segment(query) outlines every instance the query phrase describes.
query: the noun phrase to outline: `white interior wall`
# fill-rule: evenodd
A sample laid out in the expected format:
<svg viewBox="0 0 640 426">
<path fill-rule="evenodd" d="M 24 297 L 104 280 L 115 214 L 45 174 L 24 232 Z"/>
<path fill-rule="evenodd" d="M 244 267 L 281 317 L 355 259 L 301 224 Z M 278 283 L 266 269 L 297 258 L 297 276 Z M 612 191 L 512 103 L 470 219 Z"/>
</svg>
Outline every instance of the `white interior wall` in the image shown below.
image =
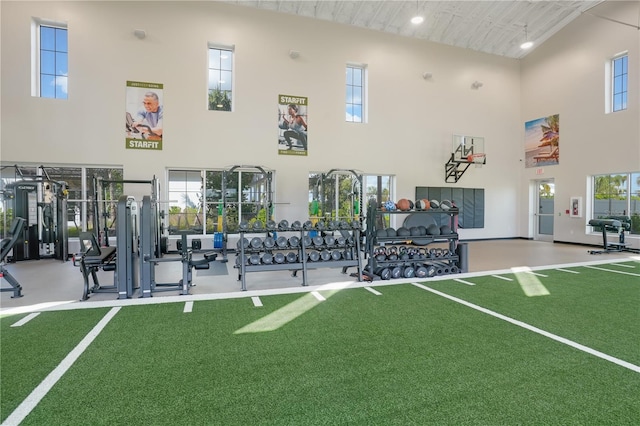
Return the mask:
<svg viewBox="0 0 640 426">
<path fill-rule="evenodd" d="M 307 172 L 344 168 L 397 176 L 397 198 L 413 198 L 415 186 L 477 187 L 486 189 L 485 229 L 461 230 L 461 238 L 488 238 L 528 236 L 527 184 L 533 172 L 522 167 L 524 121 L 555 113 L 561 113 L 563 157 L 553 172 L 545 170 L 545 176 L 555 175 L 557 184 L 569 185 L 564 196 L 584 194 L 584 177 L 572 179 L 574 169 L 595 161 L 592 150 L 575 150 L 575 161 L 567 159 L 572 139 L 592 134 L 588 111 L 592 107 L 566 97 L 565 85 L 574 81 L 573 65 L 559 64 L 553 49 L 569 48 L 562 39 L 577 37 L 586 16 L 527 57 L 521 84 L 520 62 L 461 49 L 325 22 L 214 2 L 4 2 L 0 3 L 2 24 L 1 67 L 1 154 L 3 162 L 124 165 L 126 179 L 149 179 L 151 175 L 165 176 L 166 167 L 219 168 L 237 164 L 260 165 L 276 170 L 276 202 L 292 204 L 278 206 L 277 217 L 292 220 L 307 217 Z M 30 97 L 30 21 L 33 16 L 69 23 L 69 100 L 63 101 Z M 126 80 L 164 83 L 164 151 L 125 150 L 123 128 Z M 309 157 L 278 156 L 276 141 L 276 106 L 278 93 L 309 97 Z M 233 113 L 206 111 L 207 42 L 235 45 L 235 100 Z M 449 157 L 453 133 L 486 137 L 487 165 L 481 168 L 471 167 L 456 185 L 444 183 L 444 164 Z M 356 124 L 344 122 L 344 67 L 350 61 L 369 65 L 369 124 Z M 540 85 L 554 68 L 553 81 L 563 80 L 550 100 L 543 96 L 549 85 Z M 145 29 L 148 37 L 141 41 L 132 34 L 135 28 Z M 290 49 L 299 50 L 301 57 L 294 61 L 286 55 Z M 615 38 L 610 27 L 596 38 Z M 485 84 L 478 91 L 470 88 L 475 79 Z M 627 132 L 637 140 L 637 124 Z M 421 78 L 425 70 L 434 74 L 431 80 Z M 628 113 L 637 115 L 637 105 Z"/>
<path fill-rule="evenodd" d="M 532 180 L 544 178 L 554 178 L 556 191 L 555 202 L 554 240 L 595 244 L 601 244 L 602 234 L 594 234 L 588 224 L 588 212 L 581 218 L 571 218 L 566 212 L 570 205 L 570 198 L 574 196 L 583 197 L 583 207 L 588 208 L 587 187 L 588 175 L 636 172 L 640 170 L 640 102 L 639 98 L 640 32 L 636 28 L 593 16 L 593 14 L 635 25 L 640 14 L 640 2 L 604 2 L 577 19 L 522 60 L 522 78 L 523 122 L 554 114 L 560 114 L 560 165 L 541 167 L 543 174 L 537 174 L 534 168 L 525 169 L 519 191 L 526 193 Z M 628 110 L 605 114 L 605 65 L 615 54 L 627 50 L 629 55 L 628 98 Z M 520 235 L 531 236 L 532 231 L 527 225 L 533 222 L 531 205 L 519 213 Z M 629 242 L 637 248 L 639 243 L 637 238 L 628 238 Z"/>
</svg>

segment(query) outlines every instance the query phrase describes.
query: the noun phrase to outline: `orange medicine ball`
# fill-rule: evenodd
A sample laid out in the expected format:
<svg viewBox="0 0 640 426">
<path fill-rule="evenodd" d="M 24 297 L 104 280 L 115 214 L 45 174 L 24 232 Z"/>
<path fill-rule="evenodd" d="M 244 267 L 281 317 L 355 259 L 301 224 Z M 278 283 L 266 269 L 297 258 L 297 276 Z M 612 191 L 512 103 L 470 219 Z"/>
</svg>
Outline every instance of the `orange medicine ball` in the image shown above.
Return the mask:
<svg viewBox="0 0 640 426">
<path fill-rule="evenodd" d="M 398 209 L 402 211 L 406 211 L 410 210 L 410 203 L 408 199 L 403 199 L 405 198 L 401 199 L 396 203 Z"/>
</svg>

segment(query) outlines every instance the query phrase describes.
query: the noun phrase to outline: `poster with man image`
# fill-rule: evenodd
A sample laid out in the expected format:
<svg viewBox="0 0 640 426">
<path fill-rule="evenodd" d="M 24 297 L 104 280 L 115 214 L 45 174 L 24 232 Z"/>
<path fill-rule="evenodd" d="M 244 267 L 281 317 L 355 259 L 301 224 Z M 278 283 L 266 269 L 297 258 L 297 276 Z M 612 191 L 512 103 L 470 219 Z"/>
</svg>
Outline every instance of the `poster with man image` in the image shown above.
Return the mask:
<svg viewBox="0 0 640 426">
<path fill-rule="evenodd" d="M 163 132 L 163 84 L 145 82 L 127 81 L 126 86 L 126 98 L 125 130 L 126 149 L 162 150 Z"/>
<path fill-rule="evenodd" d="M 307 156 L 308 148 L 307 135 L 308 109 L 308 98 L 304 97 L 287 95 L 278 95 L 278 151 L 279 155 L 292 155 Z"/>
</svg>

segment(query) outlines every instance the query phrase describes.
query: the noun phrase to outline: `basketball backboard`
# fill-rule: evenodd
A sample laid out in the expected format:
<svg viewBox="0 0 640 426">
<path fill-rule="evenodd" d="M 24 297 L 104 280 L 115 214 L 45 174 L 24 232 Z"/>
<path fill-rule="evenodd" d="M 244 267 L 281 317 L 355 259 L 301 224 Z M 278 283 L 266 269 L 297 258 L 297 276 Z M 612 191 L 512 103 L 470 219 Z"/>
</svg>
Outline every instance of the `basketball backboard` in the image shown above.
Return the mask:
<svg viewBox="0 0 640 426">
<path fill-rule="evenodd" d="M 475 154 L 485 154 L 484 139 L 483 137 L 457 135 L 453 135 L 452 146 L 453 160 L 456 161 L 467 162 L 470 155 Z"/>
</svg>

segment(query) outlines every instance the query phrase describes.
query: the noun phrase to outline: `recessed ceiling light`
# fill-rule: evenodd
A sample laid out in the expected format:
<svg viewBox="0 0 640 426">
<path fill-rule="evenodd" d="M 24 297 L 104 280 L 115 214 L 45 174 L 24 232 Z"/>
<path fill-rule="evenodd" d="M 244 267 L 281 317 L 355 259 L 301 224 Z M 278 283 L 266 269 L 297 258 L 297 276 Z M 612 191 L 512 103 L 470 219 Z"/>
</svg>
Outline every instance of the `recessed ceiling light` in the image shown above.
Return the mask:
<svg viewBox="0 0 640 426">
<path fill-rule="evenodd" d="M 420 16 L 413 16 L 415 17 L 411 18 L 411 23 L 416 25 L 420 24 L 424 21 L 424 17 Z"/>
<path fill-rule="evenodd" d="M 532 47 L 534 43 L 530 41 L 526 41 L 528 42 L 525 42 L 520 45 L 521 49 L 528 49 Z"/>
</svg>

